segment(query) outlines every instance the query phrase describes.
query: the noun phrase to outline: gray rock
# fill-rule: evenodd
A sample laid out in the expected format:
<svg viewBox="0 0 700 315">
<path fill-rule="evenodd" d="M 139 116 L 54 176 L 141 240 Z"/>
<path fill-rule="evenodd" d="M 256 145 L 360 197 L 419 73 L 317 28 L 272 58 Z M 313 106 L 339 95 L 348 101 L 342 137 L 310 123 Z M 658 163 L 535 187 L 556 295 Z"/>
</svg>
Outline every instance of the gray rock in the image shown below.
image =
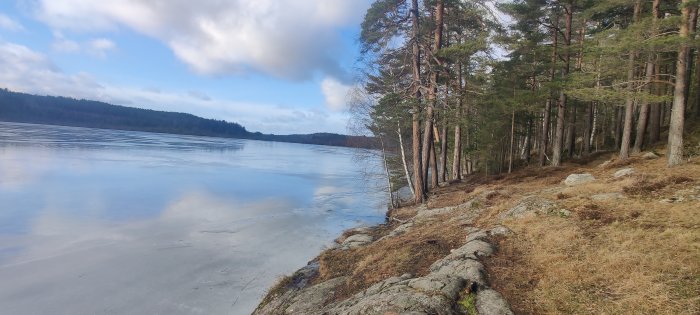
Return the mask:
<svg viewBox="0 0 700 315">
<path fill-rule="evenodd" d="M 369 235 L 365 234 L 355 234 L 345 239 L 341 245 L 343 250 L 344 248 L 345 250 L 359 247 L 364 246 L 372 242 L 373 238 Z"/>
<path fill-rule="evenodd" d="M 642 155 L 642 158 L 647 159 L 655 159 L 659 158 L 659 156 L 652 152 L 647 152 Z"/>
<path fill-rule="evenodd" d="M 511 230 L 504 226 L 500 225 L 494 227 L 489 230 L 489 234 L 495 236 L 505 236 L 509 235 L 513 233 Z"/>
<path fill-rule="evenodd" d="M 592 195 L 589 199 L 596 201 L 602 201 L 613 200 L 622 199 L 626 198 L 623 194 L 615 192 L 616 193 L 607 193 Z"/>
<path fill-rule="evenodd" d="M 521 218 L 535 213 L 544 214 L 549 214 L 555 212 L 559 207 L 553 202 L 547 199 L 542 198 L 538 196 L 529 196 L 521 199 L 517 205 L 510 209 L 500 214 L 499 218 L 503 219 L 511 217 L 517 218 Z"/>
<path fill-rule="evenodd" d="M 301 291 L 298 295 L 294 297 L 289 305 L 285 310 L 285 314 L 310 314 L 316 312 L 321 309 L 330 297 L 332 297 L 336 288 L 347 281 L 347 277 L 338 277 L 313 286 L 306 290 Z"/>
<path fill-rule="evenodd" d="M 572 174 L 567 177 L 563 183 L 567 186 L 574 186 L 579 185 L 593 181 L 595 179 L 591 174 L 585 173 L 583 174 Z"/>
<path fill-rule="evenodd" d="M 474 240 L 485 240 L 488 238 L 488 234 L 485 231 L 479 230 L 478 231 L 471 233 L 467 235 L 466 240 L 467 243 Z"/>
<path fill-rule="evenodd" d="M 618 170 L 613 174 L 614 178 L 618 178 L 631 175 L 635 173 L 635 172 L 634 168 L 626 168 Z"/>
<path fill-rule="evenodd" d="M 508 304 L 503 297 L 499 293 L 494 290 L 490 289 L 486 289 L 477 291 L 476 302 L 476 308 L 478 313 L 484 315 L 512 315 L 513 313 L 510 308 Z"/>
</svg>

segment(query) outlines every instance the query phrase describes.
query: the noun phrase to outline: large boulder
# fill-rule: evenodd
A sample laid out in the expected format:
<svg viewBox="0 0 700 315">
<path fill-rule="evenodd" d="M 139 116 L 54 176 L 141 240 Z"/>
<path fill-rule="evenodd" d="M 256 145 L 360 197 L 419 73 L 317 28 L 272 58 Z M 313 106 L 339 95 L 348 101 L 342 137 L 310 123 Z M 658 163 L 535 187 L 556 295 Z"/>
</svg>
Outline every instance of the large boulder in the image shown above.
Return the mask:
<svg viewBox="0 0 700 315">
<path fill-rule="evenodd" d="M 584 173 L 582 174 L 572 174 L 567 177 L 563 183 L 567 186 L 574 186 L 579 185 L 590 182 L 595 180 L 594 176 L 588 173 Z"/>
<path fill-rule="evenodd" d="M 625 168 L 619 170 L 614 173 L 614 178 L 618 178 L 631 175 L 635 172 L 634 168 Z"/>
</svg>

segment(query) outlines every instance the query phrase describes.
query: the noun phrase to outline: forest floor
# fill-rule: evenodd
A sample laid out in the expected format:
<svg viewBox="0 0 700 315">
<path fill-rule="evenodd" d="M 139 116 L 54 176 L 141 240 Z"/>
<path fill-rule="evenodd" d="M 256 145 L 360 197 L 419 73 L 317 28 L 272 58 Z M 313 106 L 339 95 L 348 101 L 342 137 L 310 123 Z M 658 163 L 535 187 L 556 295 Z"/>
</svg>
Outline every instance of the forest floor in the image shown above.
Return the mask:
<svg viewBox="0 0 700 315">
<path fill-rule="evenodd" d="M 555 168 L 527 167 L 506 175 L 492 176 L 472 176 L 433 191 L 426 205 L 405 207 L 388 212 L 388 223 L 374 227 L 348 231 L 337 240 L 339 245 L 355 234 L 370 235 L 373 242 L 350 247 L 326 249 L 315 261 L 318 270 L 306 279 L 313 285 L 334 279 L 343 279 L 324 303 L 339 303 L 388 278 L 409 274 L 415 278 L 431 273 L 431 264 L 448 255 L 466 241 L 469 229 L 491 230 L 494 226 L 504 226 L 513 232 L 503 236 L 489 236 L 496 253 L 484 259 L 490 287 L 501 293 L 516 314 L 601 314 L 700 314 L 700 158 L 695 156 L 679 167 L 667 168 L 663 148 L 656 148 L 657 157 L 634 156 L 626 161 L 616 161 L 613 153 L 602 153 Z M 295 276 L 284 278 L 272 289 L 261 305 L 269 302 L 299 280 Z M 595 179 L 571 186 L 563 183 L 570 174 L 592 174 Z M 420 214 L 434 209 L 451 211 L 434 211 L 430 220 L 417 220 Z M 450 219 L 470 212 L 470 221 Z M 405 225 L 410 222 L 410 226 L 399 234 L 392 231 Z"/>
</svg>

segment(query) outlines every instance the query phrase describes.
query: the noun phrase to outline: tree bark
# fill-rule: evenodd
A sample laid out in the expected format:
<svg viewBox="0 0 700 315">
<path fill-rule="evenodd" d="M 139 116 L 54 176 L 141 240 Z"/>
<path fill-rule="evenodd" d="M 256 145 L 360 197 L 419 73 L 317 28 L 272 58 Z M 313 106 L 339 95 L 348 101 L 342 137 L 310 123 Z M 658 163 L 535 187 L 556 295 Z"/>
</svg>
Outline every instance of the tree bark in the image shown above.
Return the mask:
<svg viewBox="0 0 700 315">
<path fill-rule="evenodd" d="M 559 96 L 559 100 L 557 104 L 557 110 L 558 108 L 556 130 L 553 148 L 552 166 L 560 166 L 562 158 L 562 149 L 564 133 L 565 117 L 567 98 L 566 92 L 562 89 Z M 570 53 L 572 25 L 573 7 L 572 2 L 566 3 L 564 8 L 566 16 L 566 23 L 565 21 L 566 29 L 564 35 L 565 52 L 564 53 L 564 64 L 562 68 L 562 77 L 564 80 L 568 76 L 570 64 Z"/>
<path fill-rule="evenodd" d="M 462 151 L 461 130 L 462 108 L 463 103 L 464 99 L 464 89 L 462 86 L 462 67 L 461 62 L 457 64 L 458 80 L 458 85 L 459 93 L 457 106 L 456 111 L 456 121 L 455 126 L 453 156 L 452 174 L 454 180 L 461 180 L 461 155 Z"/>
<path fill-rule="evenodd" d="M 515 110 L 513 109 L 512 111 L 511 128 L 510 142 L 509 155 L 508 173 L 512 173 L 513 159 L 514 142 L 515 128 Z"/>
<path fill-rule="evenodd" d="M 644 143 L 644 139 L 646 132 L 649 119 L 650 106 L 648 100 L 644 99 L 640 106 L 635 142 L 632 151 L 634 153 L 640 153 Z M 652 80 L 654 79 L 654 74 L 655 66 L 654 62 L 655 56 L 654 52 L 650 50 L 648 53 L 645 70 L 644 89 L 647 94 L 651 93 Z M 658 13 L 660 0 L 654 0 L 652 7 L 652 15 L 651 38 L 655 37 L 658 32 Z"/>
<path fill-rule="evenodd" d="M 431 145 L 434 149 L 433 140 L 433 131 L 434 109 L 436 104 L 437 96 L 436 98 L 439 74 L 438 69 L 432 69 L 431 73 L 429 93 L 428 94 L 428 101 L 424 125 L 422 158 L 423 166 L 423 175 L 426 179 L 428 175 L 428 165 L 431 152 Z M 434 42 L 432 55 L 439 61 L 437 57 L 437 51 L 441 48 L 442 40 L 443 21 L 444 5 L 442 0 L 437 0 L 435 7 L 436 8 L 435 19 Z M 433 172 L 437 177 L 437 169 L 434 167 Z"/>
<path fill-rule="evenodd" d="M 546 102 L 543 116 L 542 131 L 539 154 L 539 166 L 544 166 L 546 161 L 546 153 L 548 148 L 550 128 L 550 118 L 553 99 L 551 92 Z M 558 38 L 558 31 L 556 27 L 552 27 L 552 50 L 551 59 L 550 82 L 554 81 L 556 71 Z M 555 26 L 558 24 L 558 16 L 555 20 Z"/>
<path fill-rule="evenodd" d="M 389 169 L 388 167 L 386 153 L 384 143 L 382 137 L 379 137 L 380 142 L 382 150 L 382 155 L 385 172 L 385 174 L 387 181 L 387 187 L 390 199 L 390 204 L 392 209 L 396 208 L 396 207 L 393 190 Z"/>
<path fill-rule="evenodd" d="M 415 197 L 416 193 L 414 189 L 413 185 L 406 160 L 405 151 L 403 142 L 402 137 L 402 133 L 400 123 L 397 123 L 397 132 L 399 140 L 400 150 L 402 161 L 403 166 L 405 174 L 405 177 L 409 188 L 415 199 Z"/>
<path fill-rule="evenodd" d="M 421 137 L 420 128 L 420 105 L 421 93 L 420 88 L 421 84 L 420 75 L 420 50 L 418 40 L 419 37 L 418 0 L 412 0 L 412 44 L 412 68 L 414 95 L 415 99 L 412 109 L 412 140 L 413 162 L 415 197 L 415 203 L 423 203 L 425 195 L 424 184 L 424 177 L 422 169 L 421 152 L 421 145 L 420 141 Z"/>
<path fill-rule="evenodd" d="M 443 111 L 442 128 L 441 127 L 440 142 L 441 146 L 440 155 L 440 175 L 439 182 L 446 182 L 448 177 L 447 172 L 448 171 L 447 164 L 448 163 L 447 158 L 447 120 L 445 111 Z"/>
<path fill-rule="evenodd" d="M 689 24 L 695 17 L 692 15 L 697 15 L 697 11 L 689 6 L 690 0 L 682 0 L 682 12 L 680 25 L 679 36 L 684 41 L 679 49 L 676 65 L 676 81 L 674 87 L 674 95 L 670 121 L 668 144 L 668 159 L 667 163 L 669 167 L 678 165 L 682 163 L 683 153 L 683 143 L 684 115 L 686 99 L 686 78 L 687 64 L 689 60 L 689 47 L 686 41 L 690 36 Z"/>
<path fill-rule="evenodd" d="M 626 99 L 625 110 L 624 126 L 620 150 L 619 157 L 622 160 L 628 159 L 631 140 L 634 109 L 634 98 L 632 95 L 634 91 L 634 79 L 635 67 L 634 67 L 636 52 L 632 50 L 629 55 L 627 67 L 628 72 L 627 75 L 627 90 L 629 94 Z M 634 15 L 633 19 L 634 23 L 638 22 L 641 12 L 641 0 L 636 0 L 634 7 Z"/>
</svg>

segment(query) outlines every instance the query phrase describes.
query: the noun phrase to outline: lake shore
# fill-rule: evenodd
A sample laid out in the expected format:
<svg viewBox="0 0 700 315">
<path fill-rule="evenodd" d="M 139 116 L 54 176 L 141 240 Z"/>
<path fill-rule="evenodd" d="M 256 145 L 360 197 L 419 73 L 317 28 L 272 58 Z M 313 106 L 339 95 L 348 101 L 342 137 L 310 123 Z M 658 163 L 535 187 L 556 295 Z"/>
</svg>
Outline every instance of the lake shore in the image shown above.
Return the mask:
<svg viewBox="0 0 700 315">
<path fill-rule="evenodd" d="M 324 251 L 305 267 L 277 282 L 253 314 L 396 314 L 410 312 L 417 314 L 502 314 L 575 313 L 598 312 L 631 314 L 652 312 L 686 314 L 697 313 L 700 285 L 700 254 L 697 250 L 700 238 L 700 159 L 696 157 L 682 166 L 668 169 L 656 154 L 643 154 L 621 163 L 605 152 L 558 168 L 526 168 L 504 176 L 473 176 L 435 190 L 425 205 L 404 207 L 388 212 L 385 224 L 348 230 L 336 240 L 336 245 Z"/>
</svg>

